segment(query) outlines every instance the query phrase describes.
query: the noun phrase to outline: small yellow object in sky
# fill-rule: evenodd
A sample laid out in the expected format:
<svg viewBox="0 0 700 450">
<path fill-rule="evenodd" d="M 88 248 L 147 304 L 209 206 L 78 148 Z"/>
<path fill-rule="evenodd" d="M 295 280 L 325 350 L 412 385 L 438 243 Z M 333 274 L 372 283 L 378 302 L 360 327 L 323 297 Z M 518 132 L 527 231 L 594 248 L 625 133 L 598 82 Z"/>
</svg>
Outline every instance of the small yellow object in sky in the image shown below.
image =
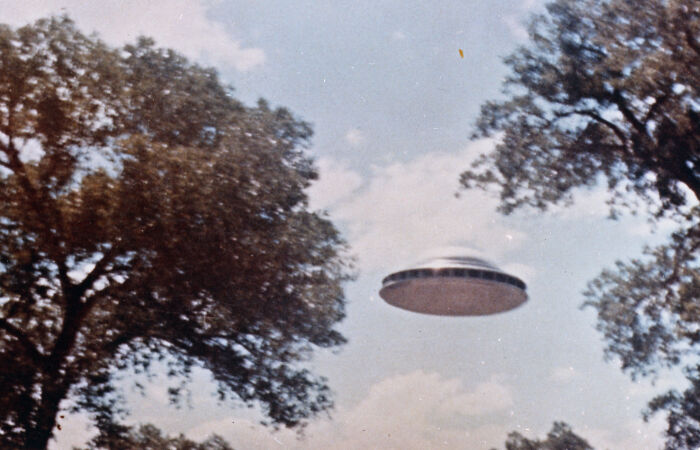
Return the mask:
<svg viewBox="0 0 700 450">
<path fill-rule="evenodd" d="M 462 49 L 459 49 L 459 53 L 461 58 L 464 58 L 464 54 Z"/>
</svg>

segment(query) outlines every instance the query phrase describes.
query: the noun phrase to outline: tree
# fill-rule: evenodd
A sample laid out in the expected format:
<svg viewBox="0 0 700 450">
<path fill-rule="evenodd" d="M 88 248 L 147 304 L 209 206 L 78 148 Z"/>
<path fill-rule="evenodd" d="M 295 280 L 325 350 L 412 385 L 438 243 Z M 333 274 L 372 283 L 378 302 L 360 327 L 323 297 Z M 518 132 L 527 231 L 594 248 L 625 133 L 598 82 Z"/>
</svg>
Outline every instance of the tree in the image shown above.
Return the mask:
<svg viewBox="0 0 700 450">
<path fill-rule="evenodd" d="M 623 0 L 559 0 L 547 5 L 548 15 L 536 16 L 530 26 L 530 45 L 519 49 L 505 60 L 511 71 L 505 82 L 506 100 L 487 102 L 482 108 L 474 137 L 492 136 L 502 132 L 503 138 L 493 153 L 481 157 L 461 177 L 464 187 L 496 185 L 500 188 L 501 210 L 507 214 L 523 204 L 545 209 L 548 205 L 570 200 L 573 188 L 593 186 L 602 178 L 606 179 L 612 195 L 611 202 L 627 202 L 630 191 L 647 200 L 660 199 L 657 215 L 676 210 L 687 203 L 689 197 L 700 198 L 700 107 L 698 103 L 700 79 L 700 6 L 694 0 L 645 0 L 641 3 Z"/>
<path fill-rule="evenodd" d="M 193 366 L 207 369 L 216 381 L 221 398 L 259 404 L 273 425 L 294 426 L 332 406 L 326 381 L 300 365 L 315 348 L 340 346 L 345 340 L 333 327 L 345 316 L 342 284 L 351 270 L 343 241 L 334 226 L 322 216 L 308 210 L 305 189 L 317 175 L 306 150 L 312 129 L 283 108 L 272 109 L 262 100 L 253 108 L 239 103 L 213 70 L 196 66 L 171 50 L 157 49 L 149 38 L 119 49 L 80 33 L 69 19 L 53 17 L 18 29 L 0 25 L 0 448 L 46 448 L 60 410 L 87 410 L 101 431 L 115 425 L 125 410 L 113 380 L 125 370 L 148 371 L 157 359 L 169 365 L 169 375 L 185 382 Z"/>
<path fill-rule="evenodd" d="M 646 205 L 650 220 L 671 216 L 680 226 L 666 245 L 646 249 L 645 256 L 606 271 L 588 285 L 585 304 L 598 310 L 598 328 L 605 336 L 607 357 L 621 359 L 622 369 L 633 377 L 655 375 L 661 367 L 682 367 L 691 385 L 683 395 L 673 391 L 652 401 L 646 415 L 659 411 L 668 412 L 668 448 L 695 448 L 700 437 L 700 418 L 693 400 L 699 378 L 696 364 L 700 349 L 700 265 L 698 258 L 700 243 L 700 79 L 700 3 L 693 0 L 557 0 L 547 5 L 547 13 L 534 17 L 529 30 L 530 42 L 504 60 L 511 70 L 504 87 L 505 100 L 487 102 L 482 108 L 474 137 L 498 136 L 501 140 L 492 153 L 480 156 L 460 178 L 464 188 L 496 186 L 500 193 L 500 210 L 507 214 L 524 205 L 545 210 L 549 205 L 571 202 L 573 191 L 606 181 L 613 218 L 621 209 L 636 212 L 638 205 Z"/>
<path fill-rule="evenodd" d="M 233 450 L 231 446 L 221 437 L 215 434 L 200 443 L 195 442 L 187 438 L 182 434 L 177 437 L 164 436 L 161 430 L 150 424 L 145 424 L 136 429 L 132 427 L 119 426 L 119 431 L 110 436 L 106 436 L 100 435 L 90 441 L 88 446 L 88 450 L 97 450 L 101 449 L 118 450 L 130 450 L 134 449 L 149 450 Z"/>
<path fill-rule="evenodd" d="M 696 207 L 687 215 L 685 227 L 673 233 L 668 244 L 645 250 L 645 256 L 626 263 L 618 262 L 615 270 L 606 270 L 596 279 L 590 282 L 584 294 L 586 298 L 584 305 L 596 308 L 598 315 L 597 329 L 603 333 L 607 344 L 606 357 L 620 361 L 622 370 L 630 374 L 633 379 L 642 376 L 656 376 L 661 368 L 681 367 L 690 384 L 683 393 L 673 389 L 653 399 L 644 413 L 645 419 L 660 411 L 667 412 L 666 449 L 696 449 L 700 444 L 700 375 L 697 357 L 700 353 L 700 263 L 698 259 L 700 246 L 700 208 Z"/>
<path fill-rule="evenodd" d="M 585 440 L 573 432 L 568 424 L 561 422 L 555 422 L 551 430 L 547 435 L 547 439 L 543 441 L 537 440 L 531 440 L 523 436 L 517 432 L 513 432 L 508 435 L 505 445 L 505 450 L 593 450 L 593 447 Z"/>
</svg>

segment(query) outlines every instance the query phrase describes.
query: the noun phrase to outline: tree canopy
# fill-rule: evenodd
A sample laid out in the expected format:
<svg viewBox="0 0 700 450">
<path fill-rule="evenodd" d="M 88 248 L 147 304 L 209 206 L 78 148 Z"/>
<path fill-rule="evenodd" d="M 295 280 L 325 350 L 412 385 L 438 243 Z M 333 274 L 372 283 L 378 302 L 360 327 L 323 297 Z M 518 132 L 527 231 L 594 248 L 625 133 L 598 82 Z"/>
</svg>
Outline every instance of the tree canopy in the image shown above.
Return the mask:
<svg viewBox="0 0 700 450">
<path fill-rule="evenodd" d="M 151 424 L 144 424 L 137 428 L 133 427 L 118 426 L 109 436 L 99 435 L 88 443 L 87 450 L 107 449 L 112 450 L 131 450 L 135 449 L 144 450 L 233 450 L 229 443 L 220 436 L 215 434 L 203 441 L 198 443 L 187 438 L 181 434 L 176 437 L 164 435 L 162 431 Z"/>
<path fill-rule="evenodd" d="M 625 203 L 631 191 L 646 200 L 661 199 L 656 214 L 672 211 L 687 203 L 690 197 L 700 198 L 700 43 L 700 5 L 693 0 L 645 0 L 641 2 L 622 0 L 558 0 L 547 5 L 547 14 L 538 15 L 531 23 L 529 44 L 520 48 L 504 60 L 511 70 L 504 84 L 506 100 L 486 102 L 482 107 L 475 137 L 503 134 L 494 152 L 483 156 L 461 175 L 465 187 L 499 185 L 502 210 L 507 213 L 524 204 L 544 209 L 551 204 L 569 200 L 574 188 L 591 186 L 605 178 L 610 189 L 612 202 Z"/>
<path fill-rule="evenodd" d="M 67 408 L 88 411 L 102 431 L 119 419 L 122 406 L 113 378 L 124 369 L 148 371 L 152 360 L 166 361 L 173 376 L 186 379 L 193 366 L 206 368 L 216 380 L 221 398 L 259 404 L 272 423 L 291 427 L 332 406 L 326 380 L 311 373 L 300 364 L 315 348 L 340 346 L 345 340 L 333 327 L 345 316 L 342 284 L 351 271 L 342 238 L 327 218 L 308 210 L 305 189 L 318 175 L 305 149 L 313 131 L 284 108 L 273 109 L 263 100 L 253 107 L 242 105 L 212 69 L 199 67 L 173 51 L 156 48 L 150 38 L 116 49 L 80 32 L 68 18 L 55 16 L 18 29 L 0 25 L 0 393 L 0 447 L 44 448 L 52 435 L 58 411 Z"/>
<path fill-rule="evenodd" d="M 700 206 L 700 3 L 694 0 L 556 0 L 546 6 L 546 13 L 534 17 L 529 28 L 530 41 L 504 60 L 511 71 L 504 84 L 505 99 L 483 104 L 474 137 L 494 136 L 500 138 L 494 152 L 480 156 L 460 177 L 464 188 L 495 186 L 500 193 L 500 210 L 507 214 L 524 205 L 544 209 L 553 204 L 570 202 L 576 189 L 607 183 L 612 213 L 645 205 L 652 221 L 662 217 L 672 217 L 680 226 L 666 245 L 646 249 L 644 256 L 605 271 L 587 287 L 585 305 L 598 310 L 598 327 L 606 341 L 606 356 L 621 361 L 622 369 L 633 377 L 657 375 L 661 368 L 680 367 L 687 374 L 689 386 L 683 394 L 673 390 L 651 401 L 645 416 L 663 410 L 668 416 L 667 448 L 696 448 L 700 439 L 700 415 L 697 408 L 697 387 L 700 382 L 697 359 L 700 354 Z"/>
<path fill-rule="evenodd" d="M 658 376 L 660 369 L 678 367 L 686 374 L 688 385 L 681 394 L 675 388 L 653 399 L 644 413 L 645 419 L 657 412 L 667 413 L 666 449 L 695 449 L 700 445 L 700 410 L 698 402 L 700 391 L 700 373 L 697 359 L 700 354 L 700 263 L 698 259 L 700 246 L 700 208 L 696 207 L 686 217 L 687 225 L 672 234 L 669 243 L 645 250 L 643 257 L 626 262 L 618 261 L 615 270 L 606 269 L 594 280 L 590 282 L 584 294 L 586 298 L 584 305 L 595 308 L 598 315 L 597 329 L 602 332 L 606 342 L 606 355 L 609 359 L 619 361 L 622 369 L 634 378 L 641 376 Z"/>
<path fill-rule="evenodd" d="M 555 422 L 552 427 L 545 440 L 534 439 L 529 439 L 517 432 L 513 432 L 508 435 L 505 445 L 505 450 L 594 450 L 587 441 L 576 434 L 569 425 L 563 422 Z"/>
</svg>

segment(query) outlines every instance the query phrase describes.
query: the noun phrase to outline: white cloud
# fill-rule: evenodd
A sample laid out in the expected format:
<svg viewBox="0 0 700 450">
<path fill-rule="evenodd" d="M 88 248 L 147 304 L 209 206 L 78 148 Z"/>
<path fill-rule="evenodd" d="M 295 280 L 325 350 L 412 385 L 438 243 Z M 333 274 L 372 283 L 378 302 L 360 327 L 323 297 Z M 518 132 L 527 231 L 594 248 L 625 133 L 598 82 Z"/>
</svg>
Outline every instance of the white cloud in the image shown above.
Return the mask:
<svg viewBox="0 0 700 450">
<path fill-rule="evenodd" d="M 55 434 L 54 439 L 49 442 L 49 449 L 53 450 L 68 449 L 75 447 L 82 446 L 96 434 L 94 429 L 89 427 L 90 423 L 89 416 L 85 413 L 76 413 L 70 414 L 62 413 L 57 420 L 57 425 L 61 426 L 60 431 L 58 428 L 54 430 Z"/>
<path fill-rule="evenodd" d="M 598 219 L 602 219 L 610 216 L 610 206 L 606 203 L 610 196 L 603 179 L 599 184 L 592 188 L 588 189 L 580 189 L 575 192 L 572 204 L 551 205 L 548 209 L 548 214 L 556 218 L 567 220 Z"/>
<path fill-rule="evenodd" d="M 437 373 L 416 372 L 389 377 L 373 385 L 365 398 L 352 408 L 337 410 L 334 414 L 335 420 L 312 423 L 305 432 L 305 440 L 298 440 L 293 432 L 286 430 L 274 433 L 247 420 L 229 419 L 206 423 L 189 431 L 188 436 L 199 439 L 215 432 L 229 439 L 235 448 L 294 448 L 315 449 L 336 448 L 341 449 L 394 448 L 398 449 L 447 448 L 486 448 L 503 443 L 509 429 L 504 424 L 483 424 L 485 416 L 505 412 L 513 403 L 511 388 L 502 382 L 501 377 L 495 376 L 469 389 L 458 379 L 445 379 Z"/>
<path fill-rule="evenodd" d="M 423 422 L 446 420 L 456 415 L 467 416 L 477 416 L 500 411 L 510 407 L 513 402 L 510 388 L 501 382 L 501 377 L 495 376 L 485 382 L 478 384 L 471 390 L 466 390 L 460 378 L 446 379 L 436 373 L 426 373 L 422 371 L 416 371 L 411 373 L 388 378 L 372 386 L 367 397 L 353 410 L 351 416 L 359 422 L 365 422 L 371 416 L 377 416 L 369 422 L 379 422 L 388 420 L 392 423 L 399 421 L 410 420 L 409 416 L 419 419 Z M 392 417 L 386 418 L 385 409 L 393 412 Z"/>
<path fill-rule="evenodd" d="M 557 367 L 552 370 L 550 377 L 551 380 L 558 383 L 566 383 L 572 380 L 578 376 L 578 373 L 573 367 L 569 366 L 567 367 Z"/>
<path fill-rule="evenodd" d="M 354 184 L 362 186 L 350 196 L 346 196 L 330 208 L 332 218 L 346 225 L 348 237 L 354 253 L 358 255 L 361 269 L 366 270 L 384 269 L 412 262 L 419 255 L 433 248 L 451 246 L 469 247 L 482 251 L 498 263 L 498 258 L 521 244 L 525 237 L 523 233 L 503 224 L 503 218 L 496 212 L 497 200 L 488 194 L 477 190 L 466 191 L 457 199 L 454 194 L 459 190 L 459 174 L 475 156 L 492 148 L 493 140 L 483 140 L 472 143 L 461 151 L 450 153 L 430 153 L 408 161 L 373 167 L 368 178 Z M 355 179 L 347 171 L 343 177 Z M 328 167 L 334 166 L 326 161 Z"/>
<path fill-rule="evenodd" d="M 344 200 L 357 189 L 361 186 L 363 179 L 358 173 L 347 167 L 345 163 L 339 162 L 329 158 L 321 158 L 316 162 L 320 173 L 319 179 L 307 190 L 309 196 L 311 209 L 315 210 L 322 209 L 326 209 Z"/>
<path fill-rule="evenodd" d="M 513 36 L 520 41 L 527 41 L 529 37 L 526 24 L 527 24 L 530 17 L 530 14 L 539 12 L 544 4 L 543 0 L 523 0 L 520 4 L 516 6 L 516 10 L 511 14 L 503 16 L 501 20 L 507 27 Z"/>
<path fill-rule="evenodd" d="M 637 398 L 641 398 L 645 400 L 649 400 L 655 396 L 660 395 L 672 389 L 678 389 L 682 390 L 688 387 L 688 380 L 684 374 L 679 370 L 664 373 L 659 377 L 650 381 L 646 379 L 637 380 L 630 384 L 626 392 L 628 397 Z"/>
<path fill-rule="evenodd" d="M 656 222 L 644 221 L 640 221 L 633 224 L 628 228 L 629 233 L 634 236 L 640 236 L 644 237 L 656 234 L 663 236 L 668 235 L 679 228 L 679 223 L 669 218 L 663 218 Z"/>
<path fill-rule="evenodd" d="M 353 146 L 357 146 L 363 143 L 365 139 L 364 135 L 360 129 L 356 128 L 351 128 L 353 129 L 348 130 L 345 135 L 345 139 L 349 144 Z"/>
<path fill-rule="evenodd" d="M 265 60 L 265 54 L 262 49 L 243 46 L 240 42 L 233 39 L 222 24 L 211 20 L 207 15 L 207 8 L 210 3 L 205 0 L 171 0 L 164 2 L 128 0 L 111 1 L 55 0 L 25 0 L 21 2 L 9 0 L 0 0 L 0 22 L 7 23 L 18 26 L 52 14 L 68 14 L 85 33 L 95 31 L 108 43 L 115 45 L 132 42 L 140 35 L 152 36 L 159 46 L 174 48 L 190 58 L 220 67 L 232 67 L 240 71 L 246 71 L 262 64 Z"/>
<path fill-rule="evenodd" d="M 512 262 L 501 265 L 500 267 L 503 271 L 516 276 L 521 279 L 527 284 L 531 284 L 535 279 L 537 273 L 534 267 L 524 264 L 515 262 Z"/>
<path fill-rule="evenodd" d="M 403 40 L 407 37 L 405 33 L 399 30 L 396 30 L 398 31 L 394 31 L 391 35 L 391 38 L 396 41 Z"/>
<path fill-rule="evenodd" d="M 643 421 L 641 418 L 632 420 L 627 422 L 617 429 L 605 429 L 582 427 L 580 429 L 574 426 L 574 432 L 578 434 L 589 442 L 594 448 L 605 449 L 633 450 L 644 449 L 654 449 L 663 448 L 663 441 L 662 432 L 666 426 L 666 422 L 662 415 L 657 415 L 648 422 Z"/>
<path fill-rule="evenodd" d="M 562 204 L 549 207 L 547 214 L 555 219 L 574 221 L 588 221 L 605 219 L 610 217 L 610 193 L 607 188 L 607 182 L 601 176 L 598 183 L 590 189 L 582 188 L 575 191 L 571 205 Z M 656 198 L 652 198 L 650 206 L 630 192 L 625 200 L 631 205 L 639 202 L 638 208 L 633 206 L 629 209 L 620 208 L 620 218 L 626 228 L 625 232 L 632 236 L 647 237 L 654 234 L 661 236 L 667 235 L 679 227 L 679 223 L 671 218 L 664 218 L 653 221 L 648 220 L 647 211 L 653 211 L 662 203 Z M 689 197 L 689 208 L 698 205 L 697 201 Z"/>
<path fill-rule="evenodd" d="M 523 0 L 523 6 L 522 4 L 523 9 L 528 10 L 535 8 L 540 2 L 539 0 Z"/>
<path fill-rule="evenodd" d="M 529 36 L 526 27 L 524 26 L 521 18 L 517 16 L 513 15 L 507 15 L 502 17 L 502 21 L 507 27 L 513 36 L 519 40 L 523 41 L 527 40 Z"/>
</svg>

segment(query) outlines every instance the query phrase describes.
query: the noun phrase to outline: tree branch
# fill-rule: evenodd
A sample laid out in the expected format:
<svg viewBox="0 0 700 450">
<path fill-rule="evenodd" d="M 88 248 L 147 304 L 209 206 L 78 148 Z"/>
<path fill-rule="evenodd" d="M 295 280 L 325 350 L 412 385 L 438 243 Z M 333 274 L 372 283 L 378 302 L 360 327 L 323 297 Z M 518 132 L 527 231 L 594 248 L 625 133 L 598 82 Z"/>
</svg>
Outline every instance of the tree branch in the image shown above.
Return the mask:
<svg viewBox="0 0 700 450">
<path fill-rule="evenodd" d="M 56 243 L 57 239 L 52 234 L 45 220 L 41 220 L 42 216 L 52 217 L 56 220 L 53 221 L 59 231 L 59 235 L 63 236 L 63 220 L 59 211 L 54 207 L 49 210 L 45 202 L 48 196 L 39 194 L 40 193 L 30 180 L 24 165 L 19 157 L 19 152 L 15 146 L 11 134 L 8 137 L 8 144 L 0 144 L 0 150 L 7 156 L 8 161 L 2 164 L 13 172 L 19 179 L 22 188 L 28 196 L 31 206 L 35 213 L 39 215 L 39 219 L 46 229 L 48 234 L 47 239 L 50 244 L 50 256 L 56 264 L 58 268 L 60 282 L 64 291 L 71 286 L 65 261 L 65 257 L 57 247 Z"/>
<path fill-rule="evenodd" d="M 96 264 L 92 271 L 77 285 L 71 285 L 68 291 L 64 293 L 66 302 L 61 332 L 56 339 L 50 357 L 50 365 L 49 370 L 58 371 L 63 363 L 66 356 L 72 349 L 85 319 L 91 311 L 100 295 L 95 295 L 91 297 L 83 303 L 81 300 L 84 294 L 105 271 L 106 266 L 111 262 L 118 251 L 115 247 L 112 247 Z"/>
<path fill-rule="evenodd" d="M 668 291 L 673 291 L 673 284 L 679 280 L 679 272 L 680 268 L 681 252 L 686 252 L 692 255 L 700 246 L 700 239 L 688 249 L 684 248 L 682 245 L 678 245 L 674 246 L 673 251 L 674 249 L 673 264 L 671 274 L 663 280 L 663 284 L 667 286 Z"/>
<path fill-rule="evenodd" d="M 118 251 L 113 247 L 105 253 L 104 253 L 102 258 L 96 263 L 94 267 L 81 282 L 73 287 L 73 294 L 80 298 L 87 290 L 91 288 L 94 283 L 98 278 L 106 273 L 106 268 L 113 260 Z"/>
<path fill-rule="evenodd" d="M 639 133 L 648 138 L 647 130 L 644 124 L 638 120 L 634 114 L 629 108 L 624 98 L 619 90 L 615 89 L 611 95 L 611 99 L 618 108 L 623 115 L 637 131 Z"/>
<path fill-rule="evenodd" d="M 667 93 L 657 99 L 654 103 L 649 109 L 643 120 L 643 123 L 646 127 L 646 125 L 651 118 L 656 112 L 656 111 L 665 101 L 669 99 L 670 95 Z"/>
<path fill-rule="evenodd" d="M 575 110 L 574 113 L 587 116 L 604 125 L 611 129 L 616 135 L 620 140 L 622 145 L 626 147 L 626 138 L 624 132 L 616 125 L 610 121 L 604 118 L 592 110 Z"/>
<path fill-rule="evenodd" d="M 699 56 L 700 54 L 700 46 L 697 42 L 695 36 L 691 30 L 687 27 L 684 29 L 686 41 L 690 48 L 694 50 Z"/>
<path fill-rule="evenodd" d="M 0 328 L 6 331 L 10 335 L 19 341 L 25 349 L 29 357 L 36 363 L 40 365 L 43 365 L 45 361 L 45 356 L 41 353 L 30 339 L 19 329 L 3 318 L 0 318 Z"/>
</svg>

